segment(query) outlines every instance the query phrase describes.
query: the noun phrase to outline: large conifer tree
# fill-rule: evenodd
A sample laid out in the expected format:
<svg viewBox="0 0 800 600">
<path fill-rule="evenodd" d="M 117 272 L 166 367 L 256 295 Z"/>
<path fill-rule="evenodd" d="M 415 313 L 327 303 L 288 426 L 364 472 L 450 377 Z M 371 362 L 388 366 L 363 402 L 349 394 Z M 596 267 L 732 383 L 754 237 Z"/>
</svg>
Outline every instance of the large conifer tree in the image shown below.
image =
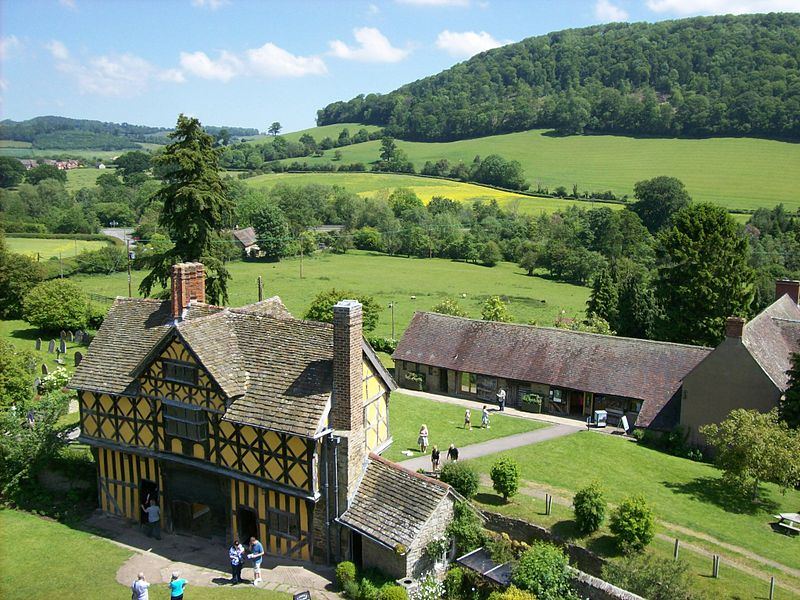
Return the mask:
<svg viewBox="0 0 800 600">
<path fill-rule="evenodd" d="M 214 147 L 214 138 L 203 130 L 199 120 L 179 115 L 176 128 L 170 136 L 174 141 L 166 147 L 164 153 L 153 158 L 154 167 L 164 174 L 162 188 L 152 197 L 164 203 L 158 222 L 167 232 L 174 245 L 170 250 L 143 259 L 152 270 L 143 280 L 139 288 L 142 294 L 149 295 L 157 283 L 164 289 L 170 279 L 172 265 L 179 262 L 201 261 L 206 267 L 206 298 L 210 303 L 223 304 L 228 301 L 227 284 L 230 276 L 222 261 L 225 240 L 220 233 L 232 214 L 232 205 L 226 195 L 226 191 L 218 170 L 219 150 Z"/>
</svg>

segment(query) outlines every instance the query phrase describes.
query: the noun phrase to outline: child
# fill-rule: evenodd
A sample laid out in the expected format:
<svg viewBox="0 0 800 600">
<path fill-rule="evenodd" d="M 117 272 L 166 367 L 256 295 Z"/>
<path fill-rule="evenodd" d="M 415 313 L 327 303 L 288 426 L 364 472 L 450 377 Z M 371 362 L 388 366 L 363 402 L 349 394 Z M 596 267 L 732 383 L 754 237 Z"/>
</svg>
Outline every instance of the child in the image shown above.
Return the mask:
<svg viewBox="0 0 800 600">
<path fill-rule="evenodd" d="M 489 413 L 487 408 L 484 404 L 482 411 L 482 428 L 488 428 L 490 427 L 489 422 Z"/>
<path fill-rule="evenodd" d="M 470 409 L 466 409 L 464 417 L 464 429 L 467 430 L 471 430 L 471 414 Z"/>
</svg>

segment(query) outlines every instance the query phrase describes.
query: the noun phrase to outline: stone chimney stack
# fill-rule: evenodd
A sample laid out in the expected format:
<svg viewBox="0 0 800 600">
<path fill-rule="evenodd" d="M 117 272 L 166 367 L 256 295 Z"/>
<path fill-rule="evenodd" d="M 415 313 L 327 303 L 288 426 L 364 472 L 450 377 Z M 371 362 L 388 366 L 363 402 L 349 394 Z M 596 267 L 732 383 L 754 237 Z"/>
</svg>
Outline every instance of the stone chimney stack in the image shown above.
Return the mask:
<svg viewBox="0 0 800 600">
<path fill-rule="evenodd" d="M 800 281 L 794 280 L 776 280 L 776 300 L 780 299 L 783 295 L 788 294 L 795 304 L 800 304 Z"/>
<path fill-rule="evenodd" d="M 745 323 L 745 319 L 740 317 L 728 317 L 726 324 L 726 338 L 741 338 L 743 333 L 743 328 Z"/>
<path fill-rule="evenodd" d="M 180 319 L 184 311 L 193 300 L 200 303 L 205 303 L 205 282 L 204 265 L 200 263 L 179 263 L 172 266 L 171 286 L 172 314 L 173 319 Z"/>
</svg>

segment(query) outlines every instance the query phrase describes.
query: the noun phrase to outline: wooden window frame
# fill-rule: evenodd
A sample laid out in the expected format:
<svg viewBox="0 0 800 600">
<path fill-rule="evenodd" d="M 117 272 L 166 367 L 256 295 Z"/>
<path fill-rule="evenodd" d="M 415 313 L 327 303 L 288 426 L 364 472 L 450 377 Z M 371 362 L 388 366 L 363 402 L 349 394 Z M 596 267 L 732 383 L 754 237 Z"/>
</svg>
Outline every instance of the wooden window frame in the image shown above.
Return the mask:
<svg viewBox="0 0 800 600">
<path fill-rule="evenodd" d="M 162 359 L 162 376 L 165 381 L 194 385 L 195 387 L 198 383 L 198 369 L 196 365 L 182 361 L 167 359 Z"/>
<path fill-rule="evenodd" d="M 291 540 L 299 540 L 301 534 L 299 517 L 294 513 L 273 508 L 269 508 L 267 518 L 268 522 L 269 534 L 279 537 Z M 292 525 L 294 525 L 295 533 L 292 533 Z"/>
<path fill-rule="evenodd" d="M 163 412 L 164 428 L 167 435 L 184 440 L 188 440 L 194 442 L 203 442 L 207 441 L 209 437 L 208 430 L 208 420 L 204 410 L 189 406 L 180 406 L 176 404 L 163 402 Z M 183 411 L 183 416 L 176 414 L 170 414 L 170 411 Z M 194 418 L 188 418 L 190 414 Z M 191 432 L 195 432 L 193 436 Z"/>
</svg>

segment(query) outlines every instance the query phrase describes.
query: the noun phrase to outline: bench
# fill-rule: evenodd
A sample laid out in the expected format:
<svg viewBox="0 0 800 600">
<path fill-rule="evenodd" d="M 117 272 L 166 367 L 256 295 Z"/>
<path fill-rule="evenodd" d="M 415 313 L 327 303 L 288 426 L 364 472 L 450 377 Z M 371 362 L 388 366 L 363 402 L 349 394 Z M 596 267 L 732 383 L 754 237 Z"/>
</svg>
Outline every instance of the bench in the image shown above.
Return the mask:
<svg viewBox="0 0 800 600">
<path fill-rule="evenodd" d="M 775 517 L 780 519 L 775 525 L 778 527 L 783 529 L 785 534 L 790 535 L 800 534 L 800 527 L 797 526 L 790 522 L 787 522 L 779 516 Z"/>
</svg>

